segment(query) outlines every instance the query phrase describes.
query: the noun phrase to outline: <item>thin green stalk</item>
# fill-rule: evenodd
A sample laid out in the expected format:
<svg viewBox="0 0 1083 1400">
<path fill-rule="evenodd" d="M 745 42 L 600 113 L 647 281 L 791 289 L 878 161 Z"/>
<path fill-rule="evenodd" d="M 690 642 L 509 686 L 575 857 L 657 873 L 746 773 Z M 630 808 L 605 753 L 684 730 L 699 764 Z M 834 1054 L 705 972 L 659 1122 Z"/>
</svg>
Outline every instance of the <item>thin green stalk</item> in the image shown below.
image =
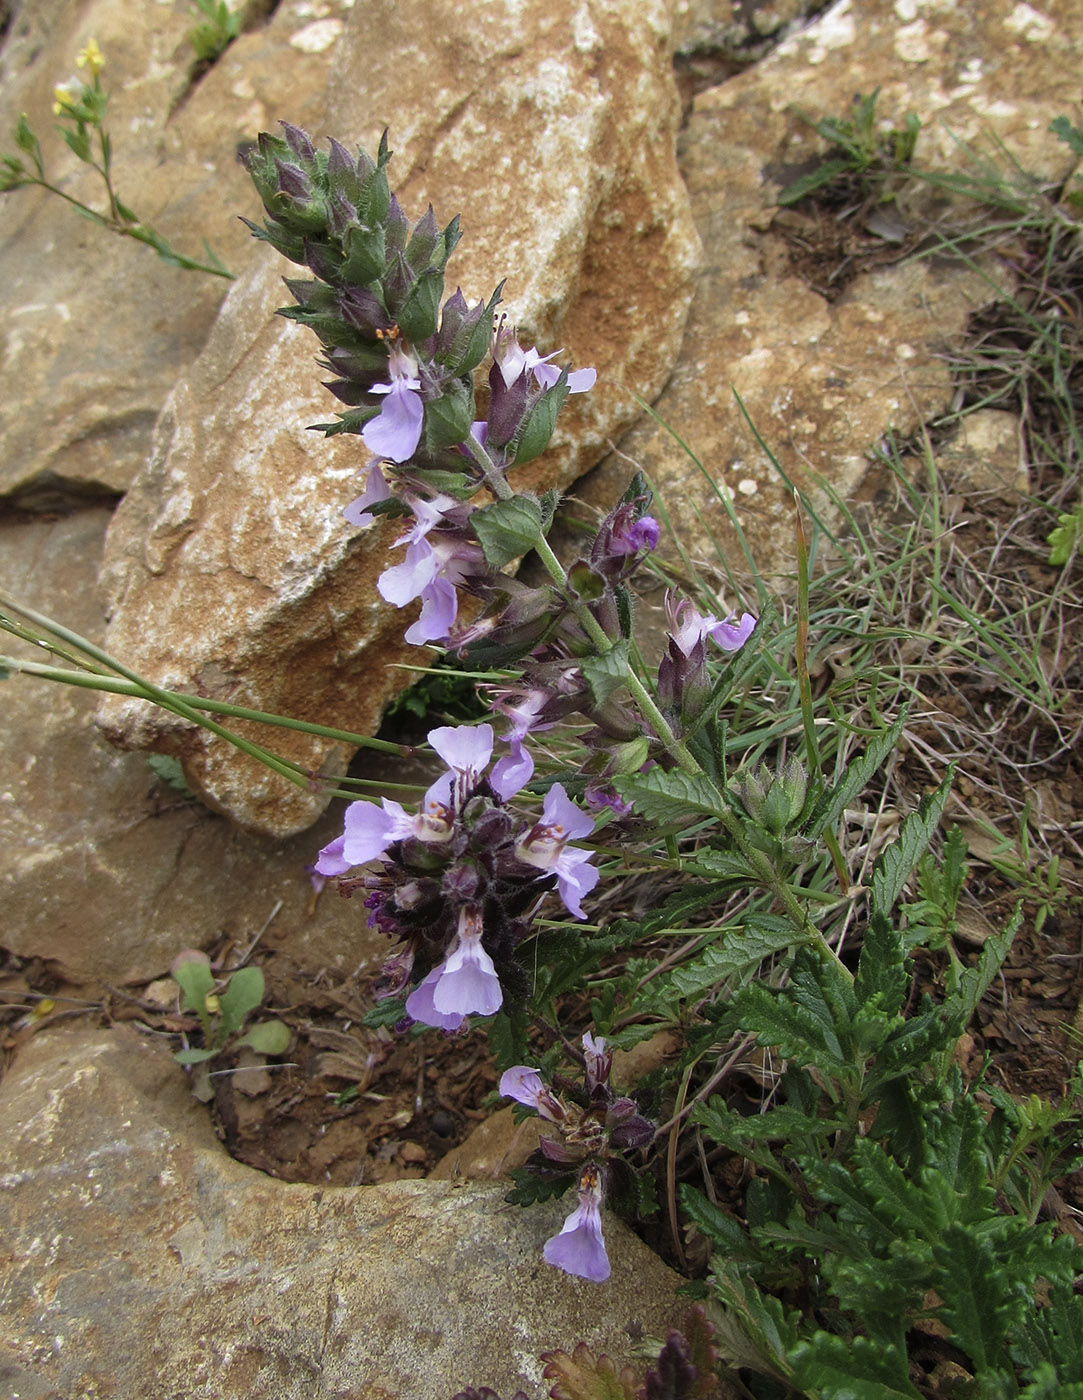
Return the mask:
<svg viewBox="0 0 1083 1400">
<path fill-rule="evenodd" d="M 553 581 L 563 590 L 576 617 L 587 636 L 603 655 L 613 649 L 614 643 L 594 617 L 589 608 L 571 593 L 566 572 L 545 537 L 540 534 L 533 547 Z M 626 684 L 658 737 L 684 770 L 690 773 L 701 773 L 700 766 L 686 746 L 675 734 L 642 681 L 629 666 Z M 469 447 L 484 474 L 487 483 L 500 500 L 512 499 L 516 493 L 496 469 L 486 450 L 472 438 Z"/>
<path fill-rule="evenodd" d="M 165 691 L 170 697 L 195 709 L 298 731 L 402 757 L 411 756 L 417 751 L 413 747 L 309 722 L 183 692 Z M 0 655 L 0 667 L 79 687 L 145 699 L 145 687 L 132 681 L 104 675 L 99 672 L 77 672 Z"/>
<path fill-rule="evenodd" d="M 198 710 L 172 693 L 155 686 L 84 638 L 32 609 L 0 593 L 0 605 L 9 608 L 45 630 L 51 632 L 97 662 L 111 669 L 141 689 L 142 697 L 216 735 L 297 786 L 306 787 L 312 782 L 312 774 L 300 765 L 285 759 L 199 714 Z"/>
</svg>

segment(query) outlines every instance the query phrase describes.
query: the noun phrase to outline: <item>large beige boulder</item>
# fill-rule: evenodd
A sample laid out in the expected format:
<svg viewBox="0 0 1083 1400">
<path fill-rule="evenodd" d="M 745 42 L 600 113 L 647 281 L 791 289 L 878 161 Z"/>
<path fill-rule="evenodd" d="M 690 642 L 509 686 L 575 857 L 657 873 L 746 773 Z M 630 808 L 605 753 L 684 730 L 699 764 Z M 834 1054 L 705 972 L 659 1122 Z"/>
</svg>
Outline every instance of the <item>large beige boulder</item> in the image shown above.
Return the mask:
<svg viewBox="0 0 1083 1400">
<path fill-rule="evenodd" d="M 750 427 L 735 395 L 788 478 L 807 489 L 829 528 L 840 522 L 827 497 L 853 498 L 869 469 L 871 452 L 890 428 L 902 439 L 951 407 L 953 386 L 946 352 L 964 336 L 969 316 L 1011 282 L 1010 266 L 1001 257 L 975 250 L 976 265 L 944 256 L 905 261 L 896 244 L 868 236 L 872 265 L 860 263 L 858 274 L 827 259 L 817 273 L 783 229 L 792 216 L 775 208 L 780 190 L 825 154 L 826 144 L 801 117 L 845 116 L 856 94 L 879 89 L 878 120 L 899 125 L 910 110 L 922 119 L 916 164 L 936 170 L 968 168 L 962 142 L 993 158 L 998 142 L 1025 170 L 1048 180 L 1064 179 L 1073 158 L 1047 127 L 1078 100 L 1078 56 L 1083 39 L 1083 11 L 1069 0 L 1034 5 L 992 0 L 976 23 L 973 5 L 940 0 L 842 0 L 752 68 L 697 96 L 678 150 L 705 256 L 678 364 L 654 408 L 662 421 L 644 419 L 577 492 L 600 507 L 626 482 L 630 460 L 651 475 L 687 548 L 713 568 L 719 561 L 712 533 L 733 569 L 745 570 L 743 551 L 716 490 L 728 497 L 760 572 L 792 576 L 797 568 L 793 498 Z M 973 218 L 976 209 L 956 202 L 956 215 Z M 839 272 L 844 280 L 839 295 L 826 279 Z M 701 477 L 680 439 L 706 467 Z M 922 203 L 920 186 L 906 198 Z"/>
<path fill-rule="evenodd" d="M 508 1398 L 520 1387 L 542 1394 L 540 1352 L 585 1343 L 626 1363 L 636 1336 L 664 1336 L 688 1306 L 673 1295 L 680 1280 L 619 1221 L 607 1215 L 604 1230 L 614 1274 L 603 1286 L 570 1277 L 541 1262 L 542 1243 L 560 1227 L 567 1201 L 522 1210 L 504 1205 L 507 1184 L 414 1180 L 350 1188 L 284 1184 L 229 1159 L 169 1055 L 131 1033 L 73 1029 L 36 1036 L 0 1087 L 5 1144 L 0 1149 L 0 1226 L 7 1260 L 0 1281 L 0 1309 L 5 1319 L 0 1375 L 12 1395 L 57 1398 L 113 1394 L 129 1400 L 251 1400 L 447 1400 L 462 1387 L 487 1385 Z"/>
<path fill-rule="evenodd" d="M 355 8 L 336 52 L 325 123 L 336 135 L 374 151 L 384 125 L 392 129 L 391 185 L 411 219 L 433 203 L 441 226 L 461 210 L 465 236 L 450 265 L 448 292 L 458 283 L 473 304 L 508 276 L 505 304 L 525 338 L 599 370 L 599 387 L 573 401 L 553 448 L 519 479 L 541 488 L 570 484 L 636 416 L 635 393 L 657 394 L 680 346 L 698 248 L 673 150 L 678 108 L 669 51 L 668 11 L 663 3 L 523 6 L 502 0 L 473 5 L 409 0 Z M 400 663 L 424 661 L 426 655 L 400 641 L 409 620 L 382 603 L 374 590 L 394 529 L 360 537 L 341 518 L 367 454 L 356 437 L 326 441 L 306 426 L 332 416 L 335 405 L 320 383 L 314 338 L 272 312 L 288 298 L 278 279 L 294 266 L 267 251 L 232 290 L 202 356 L 180 380 L 159 422 L 149 462 L 117 512 L 106 548 L 110 649 L 158 683 L 358 732 L 372 732 L 389 697 L 403 686 Z M 119 699 L 104 704 L 100 723 L 115 743 L 176 753 L 204 798 L 247 828 L 281 836 L 308 826 L 327 801 L 322 792 L 294 789 L 204 734 Z M 281 739 L 282 752 L 313 771 L 335 771 L 347 755 L 334 741 L 292 735 Z"/>
<path fill-rule="evenodd" d="M 267 926 L 271 940 L 305 968 L 327 967 L 340 973 L 374 971 L 386 955 L 386 939 L 367 928 L 364 908 L 327 892 L 314 908 L 306 867 L 334 832 L 330 816 L 319 829 L 282 842 L 253 837 L 157 779 L 142 754 L 117 752 L 94 728 L 95 693 L 14 674 L 0 683 L 0 946 L 19 957 L 44 960 L 50 972 L 88 989 L 138 984 L 163 975 L 183 947 L 208 947 L 229 935 L 243 949 Z M 100 645 L 105 621 L 94 589 L 109 512 L 99 505 L 55 520 L 32 518 L 0 521 L 0 586 Z M 4 635 L 4 649 L 38 661 L 50 659 Z"/>
<path fill-rule="evenodd" d="M 324 114 L 326 81 L 349 8 L 348 0 L 320 0 L 318 26 L 309 0 L 282 0 L 268 20 L 252 2 L 250 26 L 208 71 L 200 71 L 187 36 L 194 19 L 188 4 L 133 4 L 126 0 L 17 0 L 0 56 L 0 151 L 14 151 L 11 133 L 22 111 L 41 140 L 48 175 L 70 196 L 103 208 L 102 182 L 69 151 L 54 128 L 53 88 L 76 72 L 76 55 L 91 36 L 106 55 L 102 83 L 110 95 L 108 122 L 117 192 L 136 213 L 186 255 L 199 258 L 205 238 L 228 268 L 240 273 L 258 253 L 237 215 L 254 214 L 259 204 L 237 159 L 238 146 L 283 114 L 316 125 Z M 229 283 L 217 277 L 166 266 L 148 247 L 94 227 L 54 195 L 33 188 L 0 196 L 0 272 L 5 290 L 0 327 L 7 390 L 0 399 L 0 494 L 31 508 L 48 508 L 91 496 L 114 497 L 126 490 L 145 462 L 156 417 L 179 374 L 202 348 Z"/>
</svg>

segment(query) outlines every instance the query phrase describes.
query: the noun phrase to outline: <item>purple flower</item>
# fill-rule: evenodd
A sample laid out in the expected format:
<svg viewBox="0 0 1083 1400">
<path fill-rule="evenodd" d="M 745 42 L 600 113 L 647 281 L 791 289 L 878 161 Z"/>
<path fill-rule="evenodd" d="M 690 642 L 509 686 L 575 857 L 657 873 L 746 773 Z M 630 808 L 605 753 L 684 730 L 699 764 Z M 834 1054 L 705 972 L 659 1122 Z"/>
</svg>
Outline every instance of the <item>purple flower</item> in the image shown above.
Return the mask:
<svg viewBox="0 0 1083 1400">
<path fill-rule="evenodd" d="M 680 599 L 673 591 L 666 594 L 665 607 L 670 626 L 669 635 L 683 655 L 689 657 L 695 646 L 709 636 L 723 651 L 734 652 L 740 649 L 752 634 L 757 621 L 753 615 L 745 613 L 737 621 L 735 611 L 721 620 L 712 615 L 703 616 L 688 598 Z"/>
<path fill-rule="evenodd" d="M 430 746 L 448 766 L 454 776 L 456 806 L 461 807 L 477 784 L 481 774 L 488 764 L 492 753 L 494 738 L 492 726 L 486 723 L 479 725 L 443 726 L 428 732 L 427 739 Z"/>
<path fill-rule="evenodd" d="M 523 1104 L 533 1108 L 543 1118 L 553 1122 L 562 1122 L 566 1116 L 566 1109 L 543 1082 L 537 1070 L 524 1066 L 514 1066 L 503 1074 L 499 1083 L 499 1092 L 502 1096 L 511 1097 Z"/>
<path fill-rule="evenodd" d="M 607 1050 L 605 1038 L 595 1037 L 587 1031 L 582 1038 L 585 1062 L 586 1085 L 590 1092 L 600 1085 L 607 1087 L 611 1069 L 613 1054 L 612 1050 Z"/>
<path fill-rule="evenodd" d="M 464 906 L 460 912 L 456 941 L 447 959 L 429 974 L 406 1001 L 406 1011 L 414 1020 L 443 1029 L 457 1030 L 466 1014 L 493 1015 L 502 1003 L 502 990 L 491 958 L 482 947 L 482 912 L 475 906 Z"/>
<path fill-rule="evenodd" d="M 601 1215 L 602 1192 L 600 1174 L 596 1165 L 589 1163 L 581 1171 L 578 1186 L 578 1207 L 567 1217 L 559 1234 L 549 1239 L 544 1246 L 543 1256 L 547 1262 L 570 1274 L 598 1283 L 606 1281 L 610 1276 L 611 1270 L 602 1234 Z"/>
<path fill-rule="evenodd" d="M 397 802 L 385 798 L 380 805 L 365 801 L 352 802 L 345 811 L 343 834 L 323 848 L 315 865 L 316 872 L 325 876 L 341 875 L 351 868 L 380 858 L 395 841 L 411 837 L 423 842 L 440 844 L 449 840 L 451 835 L 451 774 L 445 774 L 427 791 L 421 810 L 412 816 Z"/>
<path fill-rule="evenodd" d="M 582 898 L 594 888 L 600 877 L 598 871 L 589 864 L 593 853 L 567 845 L 569 841 L 590 834 L 593 829 L 593 820 L 570 801 L 560 783 L 552 785 L 543 803 L 542 819 L 516 844 L 516 854 L 521 861 L 544 871 L 556 874 L 560 896 L 569 912 L 576 918 L 586 918 L 581 905 Z"/>
<path fill-rule="evenodd" d="M 448 637 L 457 616 L 457 585 L 484 567 L 483 555 L 478 547 L 459 539 L 429 535 L 444 519 L 444 513 L 457 504 L 452 497 L 438 495 L 431 500 L 408 498 L 415 517 L 414 524 L 395 543 L 408 545 L 404 561 L 385 570 L 376 584 L 381 596 L 398 608 L 418 599 L 422 602 L 422 616 L 405 632 L 407 642 L 419 645 L 429 641 L 442 641 Z"/>
<path fill-rule="evenodd" d="M 389 355 L 390 382 L 372 385 L 370 392 L 386 396 L 378 414 L 363 427 L 361 435 L 366 445 L 377 457 L 399 463 L 407 461 L 416 450 L 421 436 L 424 409 L 421 397 L 417 391 L 420 387 L 417 361 L 404 342 L 396 340 L 392 343 Z"/>
<path fill-rule="evenodd" d="M 510 749 L 509 755 L 498 760 L 494 766 L 491 781 L 494 789 L 505 801 L 523 788 L 533 775 L 535 766 L 533 757 L 523 745 L 527 734 L 536 727 L 547 727 L 538 725 L 538 716 L 550 698 L 547 692 L 541 689 L 529 689 L 524 693 L 520 705 L 511 706 L 498 700 L 493 704 L 511 719 L 513 727 L 505 737 Z"/>
<path fill-rule="evenodd" d="M 646 515 L 622 528 L 614 529 L 610 547 L 615 554 L 631 555 L 645 549 L 652 552 L 657 546 L 660 535 L 660 528 L 657 520 Z"/>
<path fill-rule="evenodd" d="M 406 1002 L 406 1012 L 415 1022 L 448 1032 L 456 1032 L 463 1026 L 465 1017 L 460 1013 L 444 1014 L 437 1012 L 434 1001 L 434 990 L 443 973 L 443 963 L 427 975 L 425 979 L 411 992 Z"/>
<path fill-rule="evenodd" d="M 544 357 L 540 356 L 535 346 L 525 352 L 518 342 L 516 330 L 507 324 L 502 316 L 493 336 L 492 353 L 506 387 L 510 389 L 526 371 L 531 371 L 538 385 L 544 389 L 550 388 L 558 382 L 560 370 L 547 362 L 562 352 L 558 350 Z M 570 372 L 567 382 L 570 393 L 587 392 L 596 383 L 597 373 L 592 367 Z"/>
<path fill-rule="evenodd" d="M 390 488 L 382 472 L 379 459 L 373 458 L 365 470 L 366 485 L 362 495 L 346 506 L 342 513 L 348 522 L 364 530 L 370 528 L 377 519 L 370 512 L 373 505 L 390 497 Z"/>
</svg>

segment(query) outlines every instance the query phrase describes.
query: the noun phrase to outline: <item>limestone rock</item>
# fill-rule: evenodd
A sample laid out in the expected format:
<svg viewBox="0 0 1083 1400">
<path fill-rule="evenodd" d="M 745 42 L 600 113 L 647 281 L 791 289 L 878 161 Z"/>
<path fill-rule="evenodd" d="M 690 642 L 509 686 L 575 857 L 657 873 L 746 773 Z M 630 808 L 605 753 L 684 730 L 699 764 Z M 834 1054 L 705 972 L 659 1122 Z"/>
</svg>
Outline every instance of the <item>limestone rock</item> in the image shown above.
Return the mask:
<svg viewBox="0 0 1083 1400">
<path fill-rule="evenodd" d="M 941 446 L 936 453 L 938 469 L 959 474 L 973 493 L 994 496 L 1013 504 L 1025 498 L 1029 489 L 1029 477 L 1022 440 L 1020 420 L 1016 414 L 997 409 L 983 409 L 968 414 L 961 419 L 956 436 Z"/>
<path fill-rule="evenodd" d="M 196 59 L 187 37 L 193 19 L 187 5 L 133 5 L 127 0 L 18 0 L 0 58 L 0 151 L 14 150 L 11 133 L 20 112 L 26 112 L 42 144 L 47 172 L 68 194 L 101 208 L 102 182 L 73 156 L 54 129 L 53 87 L 76 72 L 75 56 L 89 37 L 95 36 L 105 56 L 115 185 L 122 199 L 184 254 L 199 257 L 205 238 L 229 269 L 241 271 L 258 252 L 236 215 L 255 216 L 259 207 L 246 172 L 236 163 L 237 148 L 283 114 L 318 127 L 327 76 L 348 0 L 319 0 L 322 45 L 315 44 L 310 0 L 282 0 L 269 22 L 258 19 L 194 85 Z M 178 374 L 202 347 L 228 285 L 222 278 L 166 266 L 149 248 L 91 225 L 53 195 L 29 188 L 0 196 L 0 271 L 6 291 L 2 341 L 7 384 L 19 387 L 0 398 L 0 492 L 31 508 L 125 491 L 145 460 L 155 419 Z"/>
<path fill-rule="evenodd" d="M 833 302 L 811 289 L 791 265 L 773 201 L 782 187 L 826 152 L 825 144 L 797 114 L 841 115 L 857 94 L 880 88 L 879 118 L 900 121 L 912 110 L 922 118 L 918 164 L 958 169 L 961 140 L 1000 139 L 1025 168 L 1047 176 L 1064 175 L 1071 158 L 1046 128 L 1075 95 L 1083 16 L 1069 0 L 1034 6 L 994 0 L 975 25 L 973 7 L 937 0 L 842 0 L 748 71 L 697 97 L 679 152 L 704 248 L 704 262 L 679 362 L 655 409 L 669 429 L 645 419 L 576 493 L 601 507 L 628 481 L 629 459 L 652 476 L 686 545 L 700 558 L 717 559 L 700 519 L 708 523 L 733 567 L 743 569 L 742 551 L 713 487 L 728 495 L 761 573 L 794 574 L 793 502 L 735 403 L 734 390 L 787 476 L 808 488 L 828 523 L 835 517 L 816 478 L 846 500 L 866 472 L 868 453 L 890 426 L 902 437 L 949 406 L 952 385 L 942 351 L 964 332 L 969 314 L 994 297 L 980 271 L 943 258 L 884 265 L 856 277 Z M 686 442 L 707 469 L 705 480 L 675 439 Z"/>
<path fill-rule="evenodd" d="M 442 224 L 461 209 L 466 233 L 449 271 L 474 303 L 508 275 L 507 306 L 527 345 L 537 341 L 599 371 L 599 387 L 572 402 L 553 448 L 519 480 L 542 489 L 570 483 L 634 417 L 633 393 L 656 394 L 679 347 L 698 248 L 673 153 L 677 103 L 669 55 L 667 10 L 662 3 L 527 7 L 500 0 L 463 8 L 456 0 L 387 2 L 354 9 L 336 53 L 326 124 L 338 135 L 374 150 L 383 126 L 392 127 L 391 183 L 410 218 L 432 203 Z M 110 649 L 156 682 L 363 733 L 372 732 L 387 701 L 404 683 L 395 663 L 423 661 L 425 653 L 400 641 L 407 621 L 379 600 L 374 586 L 395 531 L 389 527 L 358 537 L 339 515 L 358 490 L 350 478 L 366 457 L 356 438 L 326 440 L 306 430 L 335 409 L 314 364 L 317 345 L 305 330 L 272 314 L 288 297 L 278 280 L 292 266 L 268 251 L 230 293 L 205 352 L 180 381 L 161 418 L 147 468 L 117 512 L 107 545 L 106 577 L 111 599 Z M 101 724 L 116 743 L 157 748 L 182 756 L 189 779 L 211 803 L 248 828 L 280 836 L 302 829 L 322 810 L 323 797 L 293 789 L 168 717 L 141 713 L 121 699 L 104 704 Z M 341 748 L 327 741 L 290 736 L 287 755 L 315 771 L 342 762 Z"/>
<path fill-rule="evenodd" d="M 63 1400 L 119 1395 L 167 1400 L 247 1400 L 258 1393 L 291 1400 L 445 1400 L 466 1384 L 542 1394 L 540 1352 L 584 1342 L 624 1363 L 631 1355 L 630 1330 L 662 1335 L 685 1311 L 673 1294 L 678 1278 L 619 1222 L 607 1216 L 605 1229 L 614 1276 L 603 1286 L 571 1278 L 541 1262 L 541 1246 L 567 1213 L 566 1201 L 524 1210 L 504 1206 L 501 1185 L 410 1180 L 365 1188 L 320 1188 L 280 1183 L 228 1159 L 168 1055 L 131 1034 L 72 1030 L 39 1034 L 24 1050 L 0 1090 L 5 1128 L 0 1199 L 7 1262 L 0 1285 L 7 1354 L 0 1350 L 0 1372 L 14 1393 Z"/>
<path fill-rule="evenodd" d="M 4 908 L 0 944 L 20 957 L 42 957 L 66 980 L 82 984 L 121 986 L 160 977 L 184 946 L 207 946 L 226 933 L 247 947 L 281 900 L 268 936 L 304 966 L 376 970 L 386 953 L 386 941 L 368 930 L 362 908 L 328 894 L 314 908 L 306 867 L 339 824 L 333 819 L 307 835 L 278 844 L 254 839 L 158 781 L 141 755 L 119 753 L 104 742 L 93 726 L 94 693 L 19 675 L 0 682 L 0 902 Z M 104 623 L 93 589 L 108 512 L 98 506 L 52 522 L 32 519 L 0 523 L 0 586 L 99 644 Z M 28 652 L 3 633 L 1 650 Z"/>
</svg>

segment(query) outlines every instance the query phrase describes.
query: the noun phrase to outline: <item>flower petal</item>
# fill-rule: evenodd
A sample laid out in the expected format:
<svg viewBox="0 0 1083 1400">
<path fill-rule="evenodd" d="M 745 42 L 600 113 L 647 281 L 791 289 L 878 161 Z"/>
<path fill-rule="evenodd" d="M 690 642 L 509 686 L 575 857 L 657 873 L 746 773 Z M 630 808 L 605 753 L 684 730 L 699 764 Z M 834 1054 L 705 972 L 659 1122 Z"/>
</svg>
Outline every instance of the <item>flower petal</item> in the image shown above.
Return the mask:
<svg viewBox="0 0 1083 1400">
<path fill-rule="evenodd" d="M 377 589 L 383 598 L 396 607 L 402 607 L 420 597 L 436 577 L 438 562 L 431 545 L 424 538 L 410 543 L 402 563 L 390 567 L 381 574 L 377 582 Z"/>
<path fill-rule="evenodd" d="M 501 1076 L 498 1088 L 501 1096 L 511 1097 L 523 1104 L 536 1109 L 544 1086 L 538 1070 L 522 1065 L 512 1067 Z"/>
<path fill-rule="evenodd" d="M 599 1203 L 584 1192 L 580 1192 L 580 1205 L 566 1220 L 560 1233 L 547 1241 L 543 1250 L 543 1256 L 547 1262 L 570 1274 L 598 1283 L 606 1281 L 610 1277 L 611 1269 L 603 1239 Z"/>
<path fill-rule="evenodd" d="M 756 625 L 757 620 L 753 615 L 745 613 L 737 621 L 735 613 L 709 628 L 708 634 L 721 649 L 728 652 L 734 652 L 740 649 L 751 635 Z"/>
<path fill-rule="evenodd" d="M 406 462 L 416 451 L 421 436 L 424 408 L 420 395 L 403 379 L 392 384 L 377 415 L 363 426 L 361 437 L 373 455 L 398 463 Z"/>
<path fill-rule="evenodd" d="M 487 723 L 476 726 L 463 725 L 438 727 L 427 734 L 428 743 L 450 768 L 459 773 L 477 776 L 488 764 L 492 754 L 494 735 L 492 726 Z"/>
<path fill-rule="evenodd" d="M 437 1011 L 433 1002 L 433 992 L 443 973 L 443 964 L 431 972 L 411 993 L 405 1004 L 406 1013 L 416 1022 L 449 1032 L 457 1031 L 463 1026 L 464 1018 L 461 1014 L 443 1014 Z"/>
<path fill-rule="evenodd" d="M 367 529 L 376 523 L 377 518 L 370 513 L 371 506 L 382 500 L 389 499 L 391 494 L 389 485 L 383 474 L 378 460 L 372 460 L 368 469 L 363 494 L 346 506 L 342 513 L 346 520 L 360 529 Z"/>
<path fill-rule="evenodd" d="M 351 868 L 351 862 L 343 856 L 344 835 L 341 835 L 321 849 L 314 868 L 319 877 L 336 876 L 344 873 Z"/>
</svg>

